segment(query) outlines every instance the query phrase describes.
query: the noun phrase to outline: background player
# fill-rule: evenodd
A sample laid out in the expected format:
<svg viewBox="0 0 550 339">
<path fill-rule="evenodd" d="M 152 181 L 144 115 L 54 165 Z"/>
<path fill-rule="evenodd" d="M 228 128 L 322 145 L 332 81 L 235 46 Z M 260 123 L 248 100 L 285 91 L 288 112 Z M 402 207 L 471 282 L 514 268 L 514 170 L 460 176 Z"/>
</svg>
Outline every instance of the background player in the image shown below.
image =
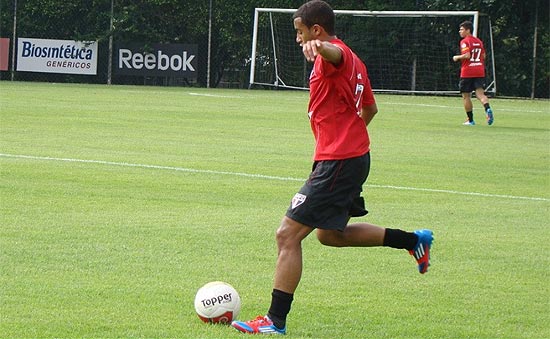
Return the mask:
<svg viewBox="0 0 550 339">
<path fill-rule="evenodd" d="M 475 91 L 476 96 L 484 106 L 488 125 L 492 125 L 494 121 L 494 116 L 487 97 L 484 92 L 485 70 L 485 59 L 486 55 L 482 40 L 472 35 L 473 24 L 469 21 L 465 21 L 459 25 L 459 33 L 462 39 L 460 42 L 460 55 L 454 55 L 452 60 L 456 62 L 461 61 L 461 70 L 459 88 L 462 95 L 464 107 L 467 115 L 467 120 L 462 124 L 472 126 L 476 124 L 473 118 L 473 105 L 471 99 L 471 92 Z"/>
</svg>

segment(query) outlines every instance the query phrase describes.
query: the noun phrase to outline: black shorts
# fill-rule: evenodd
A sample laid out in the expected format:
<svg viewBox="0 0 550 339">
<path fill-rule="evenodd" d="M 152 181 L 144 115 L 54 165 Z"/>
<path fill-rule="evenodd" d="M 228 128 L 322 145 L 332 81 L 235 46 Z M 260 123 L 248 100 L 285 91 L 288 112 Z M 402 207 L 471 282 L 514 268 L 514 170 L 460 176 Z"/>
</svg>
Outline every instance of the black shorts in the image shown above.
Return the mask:
<svg viewBox="0 0 550 339">
<path fill-rule="evenodd" d="M 319 161 L 314 163 L 312 171 L 307 181 L 293 198 L 290 206 L 286 212 L 286 216 L 305 225 L 315 228 L 338 230 L 342 231 L 346 226 L 350 217 L 362 216 L 368 213 L 365 209 L 363 199 L 360 195 L 362 191 L 362 187 L 368 176 L 370 168 L 370 154 L 368 153 L 360 157 L 342 160 Z"/>
<path fill-rule="evenodd" d="M 469 93 L 474 91 L 478 88 L 484 88 L 485 84 L 485 79 L 483 78 L 461 78 L 459 84 L 459 89 L 461 93 Z"/>
</svg>

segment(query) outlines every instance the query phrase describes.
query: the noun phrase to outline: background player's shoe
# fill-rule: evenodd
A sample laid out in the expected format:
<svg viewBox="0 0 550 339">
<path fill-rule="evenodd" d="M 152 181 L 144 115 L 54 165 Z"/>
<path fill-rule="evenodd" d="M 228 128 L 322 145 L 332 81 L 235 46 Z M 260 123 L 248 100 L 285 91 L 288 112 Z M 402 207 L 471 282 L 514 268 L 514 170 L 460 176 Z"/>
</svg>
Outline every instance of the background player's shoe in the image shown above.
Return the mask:
<svg viewBox="0 0 550 339">
<path fill-rule="evenodd" d="M 426 273 L 430 264 L 430 250 L 433 240 L 433 231 L 426 229 L 422 230 L 417 230 L 413 232 L 418 236 L 418 241 L 416 245 L 413 250 L 409 250 L 409 252 L 416 260 L 418 264 L 418 269 L 421 274 Z"/>
<path fill-rule="evenodd" d="M 466 120 L 463 124 L 463 125 L 468 126 L 474 126 L 475 124 L 475 122 L 473 121 Z"/>
<path fill-rule="evenodd" d="M 487 123 L 488 125 L 492 125 L 494 121 L 493 113 L 491 108 L 490 108 L 486 110 L 487 119 Z"/>
<path fill-rule="evenodd" d="M 232 321 L 231 326 L 244 333 L 255 334 L 286 334 L 286 325 L 282 330 L 276 327 L 268 316 L 259 316 L 252 320 L 244 322 L 240 321 Z"/>
</svg>

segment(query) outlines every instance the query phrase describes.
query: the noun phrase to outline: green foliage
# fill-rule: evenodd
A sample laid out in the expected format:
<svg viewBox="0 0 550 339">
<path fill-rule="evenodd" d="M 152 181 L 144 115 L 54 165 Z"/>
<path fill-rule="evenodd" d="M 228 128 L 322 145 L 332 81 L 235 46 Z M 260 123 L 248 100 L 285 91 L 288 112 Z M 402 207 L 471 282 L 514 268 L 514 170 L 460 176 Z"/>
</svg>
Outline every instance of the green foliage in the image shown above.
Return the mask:
<svg viewBox="0 0 550 339">
<path fill-rule="evenodd" d="M 206 57 L 208 50 L 208 35 L 209 1 L 146 0 L 132 1 L 126 0 L 114 1 L 114 31 L 109 31 L 111 0 L 77 1 L 47 0 L 19 0 L 18 5 L 18 36 L 41 38 L 100 40 L 101 50 L 106 50 L 105 42 L 112 33 L 115 40 L 151 43 L 198 43 L 200 52 L 199 82 L 203 87 L 206 83 Z M 332 0 L 331 5 L 336 9 L 387 10 L 477 10 L 490 16 L 493 22 L 495 59 L 498 95 L 527 96 L 531 95 L 535 19 L 537 15 L 538 34 L 535 97 L 548 97 L 550 93 L 550 70 L 548 53 L 550 49 L 549 2 L 541 0 L 529 1 L 459 0 L 450 2 L 446 0 L 410 0 L 404 1 L 372 0 L 368 1 Z M 235 70 L 246 75 L 241 78 L 246 82 L 250 56 L 253 15 L 254 7 L 270 7 L 297 8 L 303 0 L 246 0 L 240 1 L 212 0 L 213 6 L 211 69 L 211 85 L 215 88 L 227 70 Z M 0 35 L 11 38 L 13 26 L 13 0 L 0 0 Z M 386 34 L 382 28 L 377 27 L 376 33 L 366 38 L 381 40 L 381 44 L 391 43 L 391 34 Z M 98 77 L 97 82 L 105 82 L 106 71 Z M 457 32 L 453 32 L 447 39 L 454 42 Z M 60 81 L 54 75 L 49 81 Z M 365 32 L 359 26 L 357 32 Z M 419 26 L 410 29 L 423 29 Z"/>
<path fill-rule="evenodd" d="M 0 210 L 0 333 L 3 338 L 244 338 L 230 327 L 202 325 L 193 310 L 194 292 L 208 280 L 226 280 L 237 288 L 243 300 L 241 318 L 251 318 L 268 310 L 276 251 L 273 234 L 291 198 L 310 171 L 313 142 L 307 118 L 307 92 L 290 91 L 252 91 L 0 82 Z M 549 338 L 548 286 L 550 197 L 548 137 L 550 118 L 547 101 L 492 99 L 496 120 L 494 126 L 484 126 L 481 106 L 475 102 L 476 127 L 461 126 L 464 116 L 460 97 L 396 96 L 378 95 L 379 112 L 369 127 L 372 141 L 372 170 L 364 192 L 370 214 L 361 220 L 395 228 L 411 229 L 431 227 L 435 232 L 431 269 L 426 275 L 418 275 L 413 259 L 404 251 L 381 248 L 331 248 L 320 245 L 313 234 L 304 242 L 304 272 L 289 319 L 289 337 L 300 338 Z"/>
</svg>

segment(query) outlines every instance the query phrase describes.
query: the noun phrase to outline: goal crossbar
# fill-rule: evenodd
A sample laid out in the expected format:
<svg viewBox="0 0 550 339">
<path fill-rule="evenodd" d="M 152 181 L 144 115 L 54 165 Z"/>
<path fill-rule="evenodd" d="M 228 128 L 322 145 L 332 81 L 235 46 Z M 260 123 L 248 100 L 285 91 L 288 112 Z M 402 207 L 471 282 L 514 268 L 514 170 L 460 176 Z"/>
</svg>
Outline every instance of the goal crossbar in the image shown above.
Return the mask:
<svg viewBox="0 0 550 339">
<path fill-rule="evenodd" d="M 334 14 L 345 14 L 357 16 L 378 17 L 394 17 L 398 16 L 409 17 L 424 17 L 429 16 L 433 17 L 444 16 L 472 16 L 474 20 L 473 24 L 474 30 L 471 35 L 477 36 L 477 31 L 479 16 L 479 11 L 377 11 L 355 10 L 334 10 Z M 267 8 L 255 8 L 255 21 L 254 28 L 257 29 L 257 21 L 258 13 L 263 12 L 295 13 L 297 9 Z"/>
</svg>

